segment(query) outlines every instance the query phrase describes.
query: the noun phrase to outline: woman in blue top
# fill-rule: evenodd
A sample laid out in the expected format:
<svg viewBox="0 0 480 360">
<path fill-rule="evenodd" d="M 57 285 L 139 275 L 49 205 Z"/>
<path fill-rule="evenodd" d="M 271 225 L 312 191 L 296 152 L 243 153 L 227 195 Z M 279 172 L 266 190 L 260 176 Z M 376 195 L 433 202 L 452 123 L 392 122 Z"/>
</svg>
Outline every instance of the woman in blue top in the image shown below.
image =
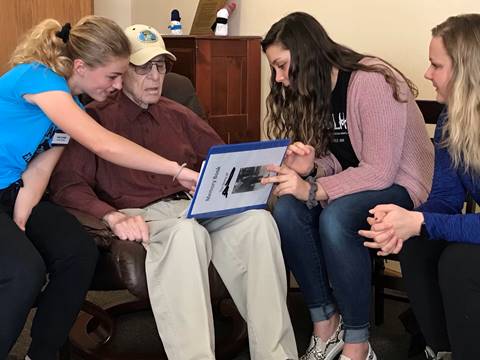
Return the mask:
<svg viewBox="0 0 480 360">
<path fill-rule="evenodd" d="M 454 359 L 480 359 L 479 333 L 480 311 L 480 214 L 461 214 L 467 193 L 471 194 L 477 203 L 480 198 L 480 14 L 468 14 L 449 18 L 432 30 L 432 38 L 429 49 L 430 65 L 425 75 L 433 84 L 437 92 L 437 101 L 448 105 L 439 118 L 435 134 L 435 166 L 432 189 L 428 201 L 412 212 L 393 205 L 380 205 L 371 210 L 373 217 L 369 219 L 371 230 L 359 233 L 375 241 L 364 243 L 369 247 L 379 249 L 379 254 L 399 253 L 403 274 L 411 304 L 428 345 L 426 352 L 428 359 L 448 359 L 451 351 Z"/>
<path fill-rule="evenodd" d="M 122 86 L 122 75 L 129 65 L 130 43 L 121 28 L 112 21 L 102 17 L 88 16 L 72 27 L 68 24 L 62 27 L 56 20 L 48 19 L 34 27 L 17 47 L 11 58 L 12 69 L 0 77 L 0 321 L 0 359 L 5 359 L 21 330 L 31 307 L 36 304 L 38 308 L 31 329 L 32 342 L 27 357 L 35 360 L 56 358 L 56 353 L 64 342 L 83 301 L 95 267 L 97 254 L 93 241 L 86 234 L 76 220 L 62 209 L 42 199 L 51 173 L 62 152 L 62 145 L 67 144 L 70 136 L 101 157 L 122 166 L 171 176 L 189 190 L 195 186 L 198 174 L 173 161 L 167 160 L 100 126 L 83 111 L 76 96 L 84 92 L 99 102 Z M 45 286 L 47 273 L 49 282 Z"/>
</svg>

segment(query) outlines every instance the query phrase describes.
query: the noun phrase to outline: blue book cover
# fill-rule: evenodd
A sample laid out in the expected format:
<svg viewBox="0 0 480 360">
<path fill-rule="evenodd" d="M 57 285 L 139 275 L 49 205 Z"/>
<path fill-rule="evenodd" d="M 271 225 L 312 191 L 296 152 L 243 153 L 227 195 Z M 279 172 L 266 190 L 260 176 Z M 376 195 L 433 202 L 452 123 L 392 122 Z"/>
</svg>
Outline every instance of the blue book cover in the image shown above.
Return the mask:
<svg viewBox="0 0 480 360">
<path fill-rule="evenodd" d="M 288 139 L 263 141 L 223 145 L 219 145 L 211 147 L 201 170 L 195 193 L 186 214 L 186 218 L 211 218 L 229 215 L 252 209 L 258 209 L 265 208 L 272 189 L 272 184 L 264 185 L 260 183 L 261 178 L 270 175 L 265 166 L 272 164 L 281 165 L 289 143 Z"/>
</svg>

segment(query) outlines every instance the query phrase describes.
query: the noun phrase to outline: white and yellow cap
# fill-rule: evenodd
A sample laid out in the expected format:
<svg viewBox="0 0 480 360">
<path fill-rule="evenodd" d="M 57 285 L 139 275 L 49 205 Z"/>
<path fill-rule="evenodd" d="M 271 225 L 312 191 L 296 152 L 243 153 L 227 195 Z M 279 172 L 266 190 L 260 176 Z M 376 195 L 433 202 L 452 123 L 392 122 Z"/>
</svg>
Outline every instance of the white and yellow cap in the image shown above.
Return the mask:
<svg viewBox="0 0 480 360">
<path fill-rule="evenodd" d="M 131 44 L 131 49 L 130 62 L 134 65 L 142 65 L 159 55 L 167 55 L 171 60 L 175 61 L 176 57 L 170 52 L 166 50 L 165 44 L 161 36 L 156 29 L 150 26 L 139 24 L 135 24 L 125 29 L 125 33 Z"/>
</svg>

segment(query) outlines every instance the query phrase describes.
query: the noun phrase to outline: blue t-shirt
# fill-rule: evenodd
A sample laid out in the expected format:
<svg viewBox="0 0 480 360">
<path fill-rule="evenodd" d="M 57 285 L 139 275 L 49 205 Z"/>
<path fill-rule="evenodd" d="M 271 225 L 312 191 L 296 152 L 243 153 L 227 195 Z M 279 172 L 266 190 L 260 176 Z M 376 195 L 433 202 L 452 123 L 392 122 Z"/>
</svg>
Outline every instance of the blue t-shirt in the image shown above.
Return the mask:
<svg viewBox="0 0 480 360">
<path fill-rule="evenodd" d="M 51 147 L 52 138 L 57 128 L 38 106 L 27 102 L 22 96 L 29 94 L 36 94 L 49 91 L 64 91 L 70 94 L 70 90 L 65 78 L 57 74 L 43 64 L 37 63 L 29 63 L 16 66 L 0 77 L 0 189 L 6 188 L 12 183 L 20 179 L 32 158 Z M 80 105 L 79 101 L 75 98 L 76 102 Z"/>
</svg>

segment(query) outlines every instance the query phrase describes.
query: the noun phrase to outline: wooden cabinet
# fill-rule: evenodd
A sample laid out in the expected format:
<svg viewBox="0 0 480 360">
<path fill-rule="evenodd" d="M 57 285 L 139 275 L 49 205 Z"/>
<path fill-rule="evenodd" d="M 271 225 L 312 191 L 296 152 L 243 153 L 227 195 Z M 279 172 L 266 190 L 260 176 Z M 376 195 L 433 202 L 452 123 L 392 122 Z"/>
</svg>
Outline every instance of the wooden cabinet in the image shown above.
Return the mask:
<svg viewBox="0 0 480 360">
<path fill-rule="evenodd" d="M 195 87 L 200 100 L 203 106 L 209 123 L 227 143 L 234 143 L 248 141 L 255 141 L 260 139 L 260 60 L 261 53 L 260 44 L 260 37 L 169 36 L 163 36 L 167 47 L 177 58 L 173 71 L 184 75 L 190 78 Z"/>
<path fill-rule="evenodd" d="M 30 28 L 46 18 L 53 18 L 62 23 L 67 22 L 74 24 L 81 18 L 87 15 L 93 14 L 93 0 L 64 0 L 60 1 L 56 0 L 0 0 L 0 32 L 2 35 L 2 45 L 0 48 L 0 76 L 9 69 L 8 62 L 11 55 L 22 35 Z"/>
</svg>

